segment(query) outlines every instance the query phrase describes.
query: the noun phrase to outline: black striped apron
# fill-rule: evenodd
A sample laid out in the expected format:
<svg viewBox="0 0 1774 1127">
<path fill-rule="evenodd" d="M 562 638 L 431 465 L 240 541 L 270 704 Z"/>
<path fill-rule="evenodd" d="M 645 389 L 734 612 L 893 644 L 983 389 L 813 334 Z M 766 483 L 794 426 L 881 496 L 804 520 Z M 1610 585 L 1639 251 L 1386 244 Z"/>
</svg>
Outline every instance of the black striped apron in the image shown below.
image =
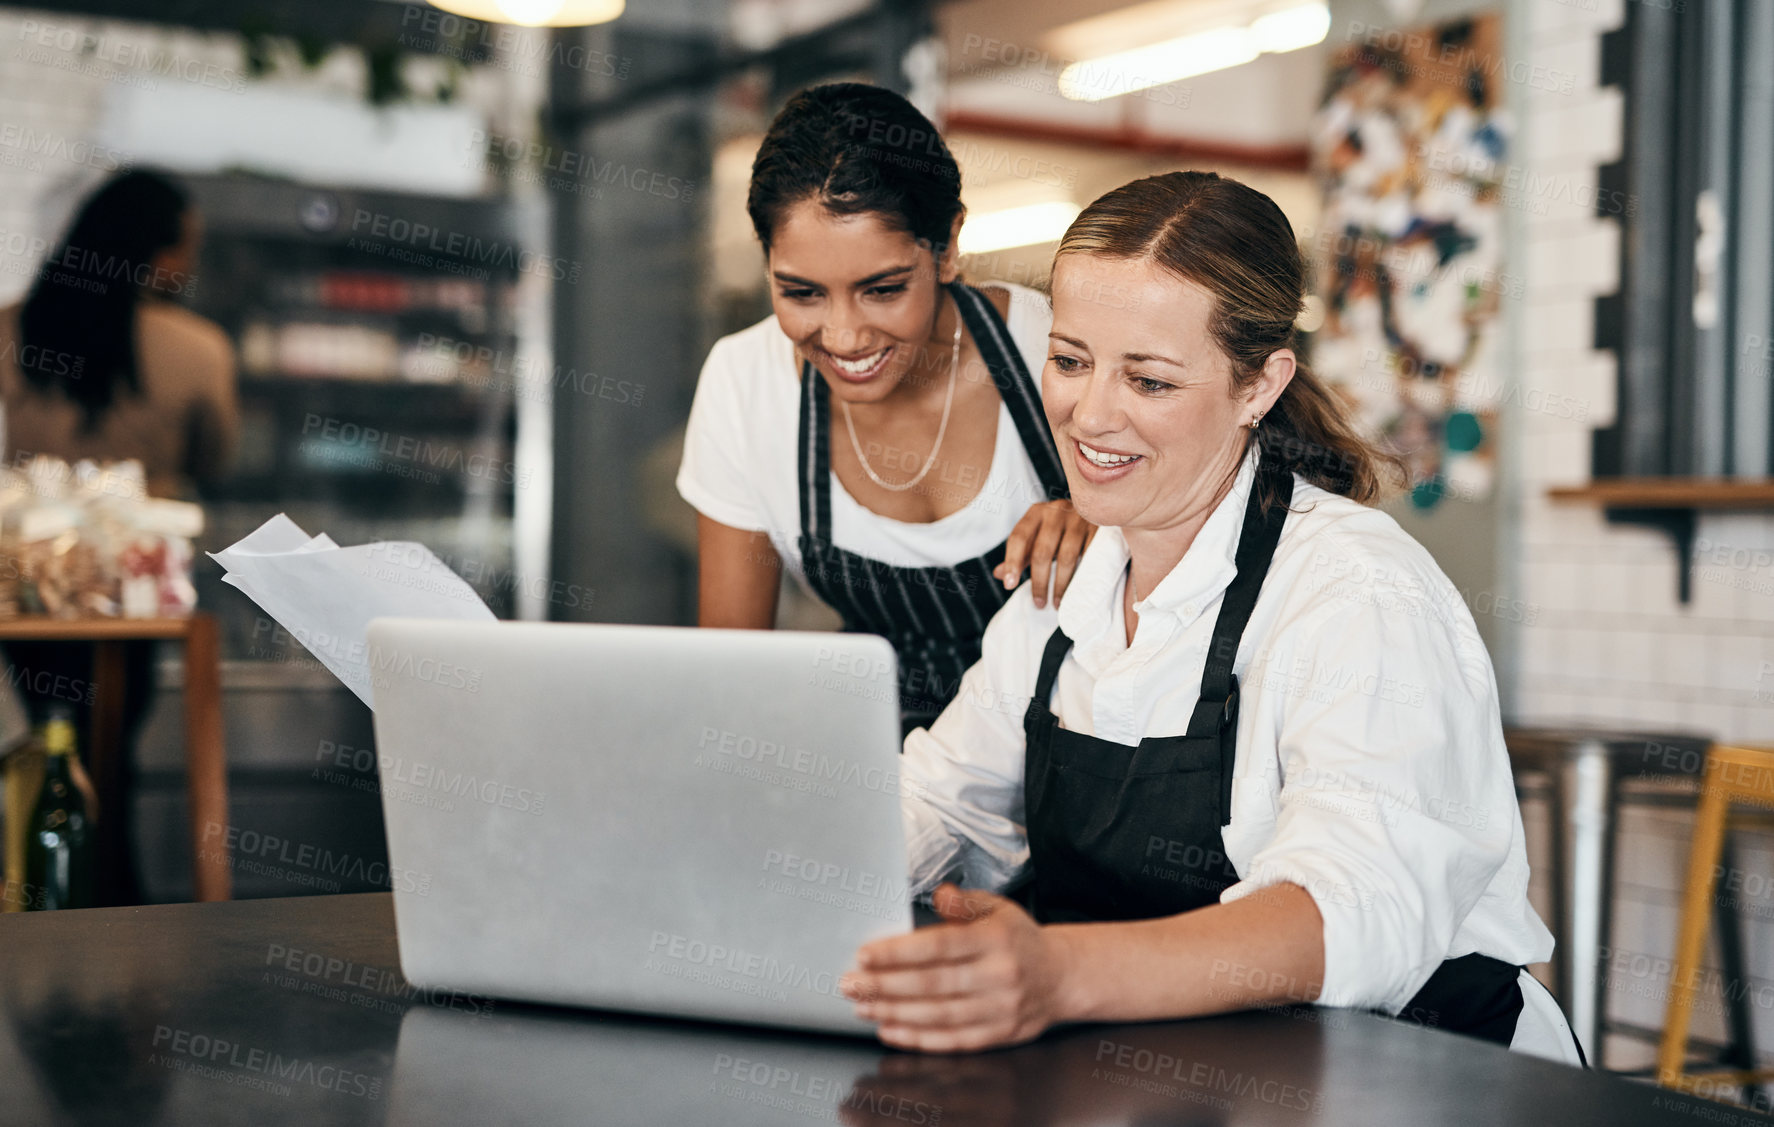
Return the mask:
<svg viewBox="0 0 1774 1127">
<path fill-rule="evenodd" d="M 891 643 L 898 657 L 902 729 L 928 725 L 956 693 L 962 673 L 978 659 L 986 623 L 1010 595 L 992 573 L 1005 556 L 1004 543 L 981 555 L 944 566 L 899 568 L 837 547 L 831 541 L 830 397 L 827 382 L 810 363 L 803 362 L 799 436 L 801 534 L 799 544 L 805 576 L 812 589 L 842 616 L 845 632 L 880 634 Z M 996 309 L 976 290 L 957 282 L 947 287 L 1013 421 L 1048 499 L 1069 497 L 1064 472 L 1043 411 L 1037 387 Z"/>
</svg>

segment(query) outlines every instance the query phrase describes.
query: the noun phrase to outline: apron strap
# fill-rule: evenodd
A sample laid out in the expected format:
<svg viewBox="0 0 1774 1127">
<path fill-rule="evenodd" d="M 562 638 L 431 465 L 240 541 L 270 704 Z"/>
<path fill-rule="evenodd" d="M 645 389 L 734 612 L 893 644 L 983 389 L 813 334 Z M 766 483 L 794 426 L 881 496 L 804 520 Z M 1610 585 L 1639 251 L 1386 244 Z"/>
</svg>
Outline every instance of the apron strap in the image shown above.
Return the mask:
<svg viewBox="0 0 1774 1127">
<path fill-rule="evenodd" d="M 1032 701 L 1050 709 L 1052 694 L 1056 684 L 1058 671 L 1072 645 L 1072 640 L 1064 634 L 1063 629 L 1056 628 L 1045 647 Z"/>
<path fill-rule="evenodd" d="M 1237 688 L 1233 669 L 1238 647 L 1267 573 L 1291 503 L 1294 483 L 1291 471 L 1260 462 L 1247 502 L 1242 529 L 1235 554 L 1236 574 L 1224 594 L 1214 628 L 1202 681 L 1198 709 L 1211 703 L 1216 710 L 1228 702 Z M 1265 482 L 1272 491 L 1271 503 L 1265 507 L 1262 502 Z"/>
<path fill-rule="evenodd" d="M 1220 749 L 1220 825 L 1229 825 L 1236 758 L 1236 733 L 1240 700 L 1239 687 L 1233 668 L 1238 648 L 1266 576 L 1291 503 L 1294 481 L 1290 470 L 1260 461 L 1247 501 L 1244 521 L 1235 555 L 1236 574 L 1224 594 L 1207 655 L 1200 692 L 1187 732 L 1192 737 L 1217 739 Z M 1264 505 L 1264 493 L 1269 493 L 1269 503 Z"/>
<path fill-rule="evenodd" d="M 829 388 L 812 364 L 804 361 L 801 370 L 801 393 L 798 444 L 799 500 L 802 535 L 812 541 L 829 540 L 831 536 L 830 460 L 829 428 L 824 424 L 829 416 Z"/>
<path fill-rule="evenodd" d="M 1044 412 L 1038 385 L 1029 372 L 1004 320 L 989 300 L 977 290 L 958 281 L 947 286 L 1012 419 L 1041 484 L 1050 500 L 1070 497 L 1063 466 Z"/>
</svg>

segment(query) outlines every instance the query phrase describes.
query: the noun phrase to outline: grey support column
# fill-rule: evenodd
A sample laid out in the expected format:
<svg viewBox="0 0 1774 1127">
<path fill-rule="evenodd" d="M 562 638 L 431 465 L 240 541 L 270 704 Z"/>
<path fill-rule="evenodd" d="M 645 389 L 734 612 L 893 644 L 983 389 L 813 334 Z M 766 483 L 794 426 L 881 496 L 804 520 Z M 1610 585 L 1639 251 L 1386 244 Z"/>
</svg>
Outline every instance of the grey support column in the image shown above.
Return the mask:
<svg viewBox="0 0 1774 1127">
<path fill-rule="evenodd" d="M 1774 410 L 1770 387 L 1774 372 L 1774 282 L 1766 255 L 1774 245 L 1774 161 L 1774 74 L 1766 63 L 1774 54 L 1774 5 L 1758 0 L 1747 0 L 1740 6 L 1737 47 L 1746 64 L 1740 68 L 1737 94 L 1737 178 L 1727 243 L 1744 249 L 1734 261 L 1733 285 L 1723 297 L 1732 306 L 1728 321 L 1734 376 L 1732 395 L 1733 475 L 1743 478 L 1758 479 L 1774 471 L 1774 455 L 1770 452 L 1769 429 Z"/>
<path fill-rule="evenodd" d="M 661 454 L 683 426 L 709 341 L 703 311 L 703 216 L 711 167 L 710 136 L 715 90 L 706 84 L 663 90 L 654 84 L 648 96 L 599 116 L 576 119 L 551 140 L 562 155 L 560 177 L 567 190 L 554 190 L 559 253 L 570 276 L 556 283 L 555 456 L 553 578 L 591 595 L 554 603 L 551 617 L 565 620 L 670 624 L 692 621 L 694 565 L 656 529 L 647 506 L 660 504 L 644 469 L 667 461 Z M 682 74 L 707 54 L 712 33 L 695 23 L 724 17 L 724 9 L 677 13 L 669 24 L 632 6 L 621 24 L 562 34 L 563 42 L 583 50 L 560 58 L 596 59 L 599 64 L 576 68 L 556 60 L 552 100 L 557 107 L 617 101 L 661 75 Z"/>
</svg>

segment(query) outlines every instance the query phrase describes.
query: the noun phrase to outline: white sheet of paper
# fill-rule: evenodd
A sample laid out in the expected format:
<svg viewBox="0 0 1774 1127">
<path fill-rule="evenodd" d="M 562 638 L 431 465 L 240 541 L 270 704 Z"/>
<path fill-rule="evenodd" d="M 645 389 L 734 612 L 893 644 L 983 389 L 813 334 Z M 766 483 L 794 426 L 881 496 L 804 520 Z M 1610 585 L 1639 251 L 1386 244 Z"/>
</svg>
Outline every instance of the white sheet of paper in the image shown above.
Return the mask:
<svg viewBox="0 0 1774 1127">
<path fill-rule="evenodd" d="M 471 587 L 422 544 L 396 540 L 342 548 L 324 534 L 311 537 L 281 512 L 229 548 L 208 555 L 227 571 L 223 581 L 241 590 L 373 709 L 372 665 L 366 630 L 371 619 L 387 616 L 461 620 L 493 620 L 495 616 Z"/>
</svg>

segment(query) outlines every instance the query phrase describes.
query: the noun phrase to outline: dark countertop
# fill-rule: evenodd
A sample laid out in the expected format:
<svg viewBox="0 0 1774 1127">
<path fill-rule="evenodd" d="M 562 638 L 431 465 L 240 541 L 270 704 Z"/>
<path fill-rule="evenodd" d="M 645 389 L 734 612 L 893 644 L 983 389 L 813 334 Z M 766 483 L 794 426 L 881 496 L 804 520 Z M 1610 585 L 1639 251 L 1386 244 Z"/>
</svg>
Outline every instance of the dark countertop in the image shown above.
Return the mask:
<svg viewBox="0 0 1774 1127">
<path fill-rule="evenodd" d="M 1747 1113 L 1520 1056 L 1468 1039 L 1344 1011 L 1261 1013 L 1175 1023 L 1069 1028 L 1017 1049 L 963 1057 L 907 1056 L 866 1041 L 543 1008 L 467 996 L 416 992 L 399 977 L 389 893 L 0 916 L 0 1124 L 249 1124 L 524 1124 L 736 1125 L 791 1123 L 971 1125 L 1239 1124 L 1336 1125 L 1526 1124 L 1587 1125 L 1768 1123 Z"/>
</svg>

